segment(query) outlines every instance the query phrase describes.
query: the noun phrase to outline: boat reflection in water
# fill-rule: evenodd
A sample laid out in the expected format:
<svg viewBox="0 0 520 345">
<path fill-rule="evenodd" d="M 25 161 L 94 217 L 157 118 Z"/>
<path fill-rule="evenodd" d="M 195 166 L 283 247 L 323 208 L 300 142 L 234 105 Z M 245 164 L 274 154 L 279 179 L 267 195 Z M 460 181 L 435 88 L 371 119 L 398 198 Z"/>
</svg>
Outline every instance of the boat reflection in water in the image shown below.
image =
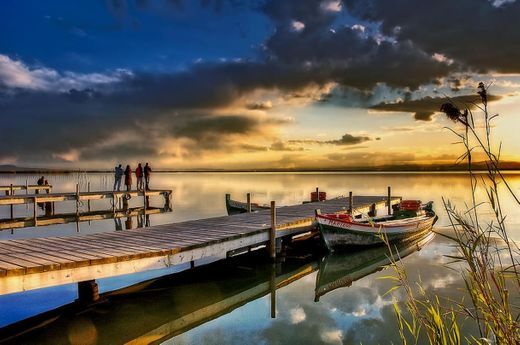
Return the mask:
<svg viewBox="0 0 520 345">
<path fill-rule="evenodd" d="M 390 256 L 390 252 L 388 247 L 384 245 L 361 249 L 356 249 L 352 252 L 347 253 L 333 253 L 323 257 L 319 265 L 319 271 L 316 278 L 315 301 L 319 301 L 320 297 L 336 289 L 344 287 L 349 287 L 355 281 L 382 269 L 386 265 L 391 264 L 391 257 L 396 260 L 399 256 L 402 258 L 419 250 L 433 239 L 435 235 L 432 231 L 413 241 L 396 245 L 392 245 L 392 256 Z"/>
</svg>

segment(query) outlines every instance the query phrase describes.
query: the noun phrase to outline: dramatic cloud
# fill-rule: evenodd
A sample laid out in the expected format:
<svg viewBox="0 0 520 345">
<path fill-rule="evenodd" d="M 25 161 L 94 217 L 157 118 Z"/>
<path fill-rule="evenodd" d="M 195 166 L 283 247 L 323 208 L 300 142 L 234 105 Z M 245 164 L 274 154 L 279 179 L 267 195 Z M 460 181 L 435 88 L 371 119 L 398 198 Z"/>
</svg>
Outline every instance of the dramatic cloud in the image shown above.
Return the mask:
<svg viewBox="0 0 520 345">
<path fill-rule="evenodd" d="M 461 108 L 466 107 L 472 110 L 476 108 L 476 104 L 480 103 L 480 97 L 471 95 L 467 95 L 463 96 L 459 96 L 450 98 L 444 97 L 427 97 L 415 100 L 407 100 L 394 103 L 381 103 L 369 108 L 377 111 L 398 112 L 414 113 L 414 117 L 416 120 L 427 121 L 431 121 L 434 114 L 440 112 L 440 108 L 442 104 L 450 101 Z M 500 96 L 488 95 L 488 101 L 495 101 L 500 99 Z"/>
<path fill-rule="evenodd" d="M 419 49 L 412 42 L 394 42 L 367 35 L 363 35 L 358 26 L 343 26 L 331 31 L 331 26 L 338 13 L 324 9 L 319 1 L 292 1 L 267 1 L 263 8 L 264 12 L 271 17 L 277 26 L 277 30 L 266 42 L 267 53 L 275 62 L 296 66 L 301 66 L 310 73 L 316 76 L 316 81 L 323 80 L 332 81 L 344 86 L 365 90 L 373 89 L 379 82 L 394 87 L 414 89 L 424 84 L 448 74 L 452 68 L 446 63 L 437 59 Z M 293 30 L 294 19 L 304 24 L 301 30 Z"/>
<path fill-rule="evenodd" d="M 302 144 L 321 144 L 344 145 L 354 145 L 362 143 L 368 141 L 372 140 L 372 138 L 365 136 L 354 136 L 350 134 L 346 133 L 340 139 L 334 140 L 289 140 L 289 143 Z M 380 138 L 376 138 L 376 140 L 380 140 Z"/>
<path fill-rule="evenodd" d="M 449 59 L 453 59 L 465 68 L 474 69 L 480 71 L 497 71 L 509 73 L 520 73 L 520 46 L 514 43 L 520 41 L 520 30 L 516 27 L 520 16 L 520 2 L 479 0 L 466 0 L 452 1 L 448 0 L 432 1 L 403 0 L 391 1 L 361 0 L 345 0 L 344 4 L 352 14 L 370 22 L 380 23 L 380 28 L 383 34 L 394 37 L 400 42 L 410 41 L 420 49 L 430 54 L 441 54 Z"/>
</svg>

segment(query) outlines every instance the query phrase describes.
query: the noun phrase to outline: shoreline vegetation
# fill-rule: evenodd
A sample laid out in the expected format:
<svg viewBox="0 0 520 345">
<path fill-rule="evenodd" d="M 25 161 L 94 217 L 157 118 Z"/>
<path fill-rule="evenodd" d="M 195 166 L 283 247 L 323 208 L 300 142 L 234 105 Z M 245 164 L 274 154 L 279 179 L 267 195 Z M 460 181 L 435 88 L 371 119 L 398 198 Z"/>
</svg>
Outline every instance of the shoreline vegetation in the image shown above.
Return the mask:
<svg viewBox="0 0 520 345">
<path fill-rule="evenodd" d="M 458 160 L 466 166 L 471 185 L 472 200 L 463 205 L 456 205 L 443 197 L 443 205 L 454 234 L 437 233 L 451 241 L 456 251 L 456 255 L 444 255 L 449 261 L 444 267 L 458 271 L 465 284 L 462 297 L 455 299 L 427 290 L 420 281 L 411 281 L 400 258 L 388 265 L 394 269 L 394 274 L 383 278 L 394 280 L 395 284 L 387 293 L 399 289 L 405 296 L 401 304 L 394 300 L 394 310 L 402 344 L 418 344 L 423 343 L 448 345 L 473 344 L 520 344 L 520 310 L 517 301 L 520 291 L 520 249 L 517 243 L 511 239 L 508 230 L 507 216 L 503 211 L 501 200 L 504 195 L 511 195 L 519 207 L 520 200 L 503 175 L 500 160 L 502 144 L 493 140 L 491 134 L 492 120 L 499 115 L 490 116 L 487 105 L 488 96 L 486 84 L 480 82 L 477 89 L 482 103 L 474 104 L 483 114 L 477 118 L 468 105 L 457 106 L 450 99 L 440 107 L 447 117 L 463 127 L 451 130 L 465 148 Z M 487 158 L 487 174 L 476 177 L 473 156 L 476 151 L 484 153 Z M 487 195 L 483 197 L 476 195 L 476 189 L 480 186 L 486 190 Z M 467 333 L 468 326 L 476 330 Z M 475 123 L 484 123 L 483 127 L 476 126 Z M 394 251 L 387 240 L 389 251 Z M 495 238 L 501 239 L 503 243 L 498 243 Z"/>
<path fill-rule="evenodd" d="M 225 172 L 234 173 L 277 172 L 288 173 L 292 172 L 296 173 L 303 172 L 352 172 L 356 173 L 373 172 L 401 172 L 405 173 L 412 172 L 468 172 L 467 166 L 460 164 L 453 164 L 449 165 L 441 164 L 433 164 L 431 165 L 386 165 L 370 167 L 354 167 L 332 168 L 300 168 L 296 169 L 288 168 L 262 169 L 160 169 L 156 169 L 154 173 L 227 173 Z M 45 174 L 72 173 L 112 173 L 114 169 L 71 169 L 31 167 L 20 167 L 13 165 L 0 165 L 0 174 L 47 173 Z M 500 162 L 499 169 L 506 172 L 516 171 L 520 172 L 520 162 Z M 473 162 L 472 165 L 473 172 L 487 172 L 486 162 Z"/>
</svg>

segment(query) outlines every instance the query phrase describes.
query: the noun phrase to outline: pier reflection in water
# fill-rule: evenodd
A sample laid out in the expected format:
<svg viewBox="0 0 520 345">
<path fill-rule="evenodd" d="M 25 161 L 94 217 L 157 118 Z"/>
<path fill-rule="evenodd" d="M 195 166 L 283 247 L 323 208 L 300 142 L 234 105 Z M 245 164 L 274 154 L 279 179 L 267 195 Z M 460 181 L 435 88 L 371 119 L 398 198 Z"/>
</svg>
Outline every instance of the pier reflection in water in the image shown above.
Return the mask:
<svg viewBox="0 0 520 345">
<path fill-rule="evenodd" d="M 316 279 L 316 297 L 341 287 L 350 286 L 352 282 L 378 270 L 389 261 L 386 247 L 374 247 L 348 254 L 335 254 L 321 257 L 311 254 L 304 244 L 296 244 L 294 248 L 289 248 L 284 262 L 275 264 L 267 262 L 265 253 L 261 251 L 168 276 L 147 281 L 103 295 L 100 303 L 89 306 L 73 303 L 2 329 L 0 335 L 7 343 L 40 344 L 137 344 L 160 343 L 235 310 L 250 302 L 267 298 L 271 304 L 257 311 L 266 320 L 278 314 L 276 291 L 310 275 L 319 269 Z M 398 247 L 399 254 L 403 257 L 419 249 L 433 238 L 432 234 L 405 246 Z"/>
</svg>

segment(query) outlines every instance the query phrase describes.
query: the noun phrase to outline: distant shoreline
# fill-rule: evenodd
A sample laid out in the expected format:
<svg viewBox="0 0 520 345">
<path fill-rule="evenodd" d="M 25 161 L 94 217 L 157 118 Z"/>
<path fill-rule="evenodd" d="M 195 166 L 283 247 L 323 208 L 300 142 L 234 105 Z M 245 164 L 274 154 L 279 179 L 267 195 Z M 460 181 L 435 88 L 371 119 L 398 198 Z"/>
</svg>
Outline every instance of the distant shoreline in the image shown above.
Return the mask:
<svg viewBox="0 0 520 345">
<path fill-rule="evenodd" d="M 467 169 L 269 169 L 229 170 L 176 170 L 163 169 L 159 170 L 156 170 L 152 173 L 467 173 Z M 17 174 L 61 174 L 94 173 L 113 173 L 113 170 L 67 170 L 51 169 L 47 170 L 43 169 L 26 169 L 22 170 L 0 170 L 0 175 Z M 520 173 L 520 167 L 518 168 L 502 168 L 501 171 L 506 172 L 513 172 Z M 473 173 L 487 173 L 487 169 L 474 168 Z"/>
</svg>

